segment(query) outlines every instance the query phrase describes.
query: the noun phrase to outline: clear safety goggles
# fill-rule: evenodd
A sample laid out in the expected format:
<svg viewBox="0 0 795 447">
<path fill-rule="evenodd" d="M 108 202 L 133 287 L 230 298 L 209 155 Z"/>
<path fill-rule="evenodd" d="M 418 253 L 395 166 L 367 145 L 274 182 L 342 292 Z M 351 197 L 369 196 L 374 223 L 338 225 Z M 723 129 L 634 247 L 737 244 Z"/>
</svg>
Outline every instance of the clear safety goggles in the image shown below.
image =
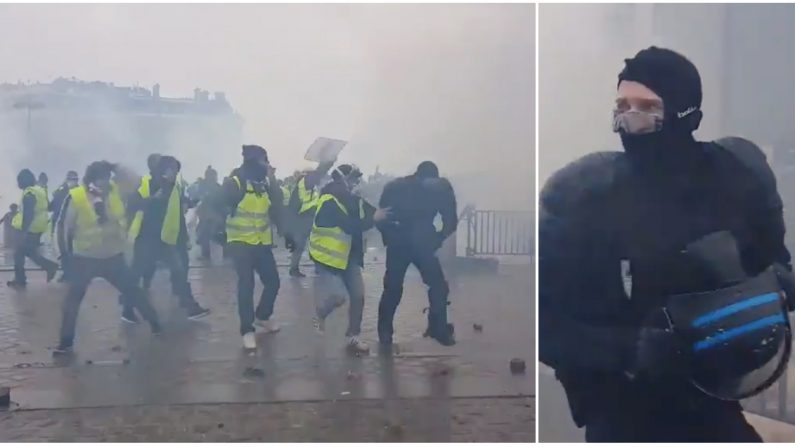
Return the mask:
<svg viewBox="0 0 795 447">
<path fill-rule="evenodd" d="M 653 133 L 661 130 L 663 126 L 664 117 L 662 112 L 655 112 L 639 111 L 634 109 L 624 110 L 614 109 L 613 114 L 613 131 L 617 133 L 622 133 L 639 135 Z"/>
</svg>

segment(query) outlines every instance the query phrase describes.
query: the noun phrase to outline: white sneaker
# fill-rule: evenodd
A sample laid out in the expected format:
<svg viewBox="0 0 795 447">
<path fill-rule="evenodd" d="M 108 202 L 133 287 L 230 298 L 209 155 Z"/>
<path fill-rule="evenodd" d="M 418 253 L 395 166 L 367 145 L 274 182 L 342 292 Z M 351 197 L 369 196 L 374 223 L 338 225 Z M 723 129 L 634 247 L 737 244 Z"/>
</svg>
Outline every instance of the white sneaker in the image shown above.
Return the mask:
<svg viewBox="0 0 795 447">
<path fill-rule="evenodd" d="M 257 345 L 256 341 L 255 334 L 254 332 L 250 332 L 243 335 L 243 345 L 245 349 L 252 350 L 256 349 Z"/>
<path fill-rule="evenodd" d="M 280 326 L 272 320 L 255 320 L 255 326 L 261 328 L 263 333 L 274 333 L 280 331 Z"/>
<path fill-rule="evenodd" d="M 316 316 L 314 316 L 312 320 L 313 320 L 313 325 L 315 329 L 315 330 L 319 335 L 323 335 L 325 332 L 325 320 L 320 318 Z"/>
<path fill-rule="evenodd" d="M 364 353 L 368 353 L 370 348 L 368 344 L 362 341 L 356 336 L 352 336 L 348 338 L 348 348 L 355 352 Z"/>
</svg>

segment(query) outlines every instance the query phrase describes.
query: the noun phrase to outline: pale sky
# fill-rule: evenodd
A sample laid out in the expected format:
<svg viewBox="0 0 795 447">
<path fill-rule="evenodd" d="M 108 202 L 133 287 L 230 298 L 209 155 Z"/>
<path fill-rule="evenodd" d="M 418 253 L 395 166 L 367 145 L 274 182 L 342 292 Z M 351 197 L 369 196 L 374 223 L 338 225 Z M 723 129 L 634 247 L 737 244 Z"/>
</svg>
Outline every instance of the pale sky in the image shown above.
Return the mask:
<svg viewBox="0 0 795 447">
<path fill-rule="evenodd" d="M 244 140 L 267 147 L 275 165 L 290 168 L 301 167 L 304 152 L 317 135 L 350 141 L 340 160 L 357 162 L 367 173 L 380 164 L 383 170 L 404 174 L 424 159 L 433 159 L 449 175 L 481 173 L 527 193 L 527 203 L 531 202 L 533 179 L 534 42 L 533 5 L 97 5 L 0 5 L 0 81 L 50 81 L 59 76 L 145 86 L 161 83 L 161 95 L 191 97 L 194 87 L 226 92 L 229 101 L 245 119 Z M 239 157 L 239 148 L 219 148 L 219 156 L 226 156 Z"/>
</svg>

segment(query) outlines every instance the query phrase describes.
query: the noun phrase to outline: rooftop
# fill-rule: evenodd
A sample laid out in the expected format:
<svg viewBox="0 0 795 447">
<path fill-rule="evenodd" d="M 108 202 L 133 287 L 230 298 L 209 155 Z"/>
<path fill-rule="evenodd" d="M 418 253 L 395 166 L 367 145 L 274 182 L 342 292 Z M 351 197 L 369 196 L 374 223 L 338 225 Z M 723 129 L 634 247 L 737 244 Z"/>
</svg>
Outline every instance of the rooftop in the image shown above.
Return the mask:
<svg viewBox="0 0 795 447">
<path fill-rule="evenodd" d="M 150 89 L 138 86 L 117 86 L 113 83 L 97 81 L 84 81 L 73 78 L 60 77 L 49 83 L 0 83 L 0 113 L 18 109 L 50 109 L 109 110 L 132 113 L 233 115 L 234 111 L 222 92 L 211 93 L 196 87 L 193 98 L 166 98 L 160 96 L 160 87 L 157 83 Z"/>
</svg>

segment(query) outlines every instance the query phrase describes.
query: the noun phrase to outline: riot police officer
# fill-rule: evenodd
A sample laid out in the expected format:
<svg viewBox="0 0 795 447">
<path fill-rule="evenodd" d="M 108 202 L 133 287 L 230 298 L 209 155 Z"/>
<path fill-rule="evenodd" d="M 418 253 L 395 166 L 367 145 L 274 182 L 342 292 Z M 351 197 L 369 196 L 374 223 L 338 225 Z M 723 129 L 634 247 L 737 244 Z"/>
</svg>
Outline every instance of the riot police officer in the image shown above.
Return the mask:
<svg viewBox="0 0 795 447">
<path fill-rule="evenodd" d="M 585 431 L 588 442 L 638 442 L 761 441 L 757 433 L 745 420 L 738 400 L 770 385 L 785 368 L 790 336 L 782 279 L 789 279 L 790 255 L 785 247 L 781 199 L 763 153 L 752 142 L 734 137 L 708 143 L 694 140 L 693 134 L 701 122 L 702 83 L 695 65 L 672 50 L 651 47 L 630 58 L 619 75 L 613 127 L 620 136 L 625 151 L 590 154 L 563 168 L 550 179 L 541 192 L 539 230 L 539 360 L 552 367 L 566 391 L 573 418 Z"/>
</svg>

